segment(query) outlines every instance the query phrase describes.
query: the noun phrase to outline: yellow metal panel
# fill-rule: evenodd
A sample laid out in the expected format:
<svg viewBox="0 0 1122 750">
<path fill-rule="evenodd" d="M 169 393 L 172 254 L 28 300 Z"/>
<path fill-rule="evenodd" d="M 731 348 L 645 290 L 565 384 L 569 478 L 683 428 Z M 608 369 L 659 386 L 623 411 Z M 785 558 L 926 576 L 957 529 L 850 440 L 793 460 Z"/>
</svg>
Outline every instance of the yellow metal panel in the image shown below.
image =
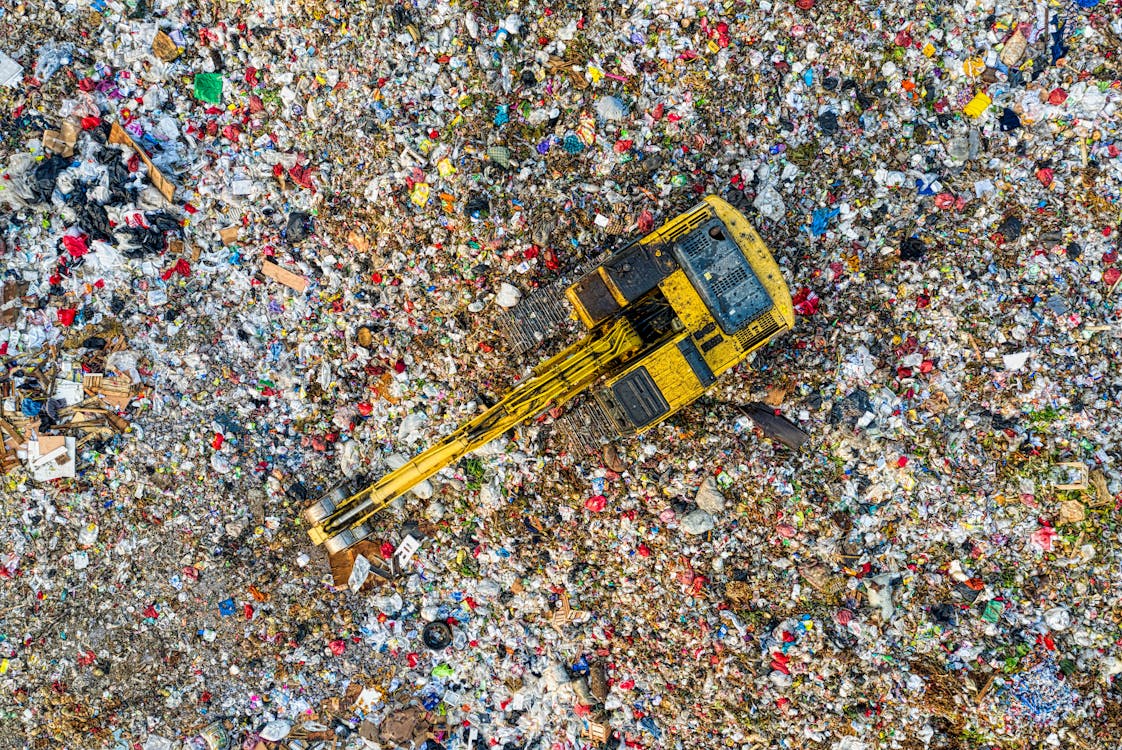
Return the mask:
<svg viewBox="0 0 1122 750">
<path fill-rule="evenodd" d="M 661 290 L 685 328 L 692 331 L 703 327 L 714 320 L 704 302 L 690 282 L 683 269 L 677 269 L 659 284 Z"/>
<path fill-rule="evenodd" d="M 676 217 L 644 237 L 640 240 L 640 244 L 663 243 L 671 242 L 687 233 L 698 226 L 715 213 L 713 206 L 704 201 L 684 213 Z"/>
<path fill-rule="evenodd" d="M 606 267 L 602 265 L 597 270 L 599 275 L 605 284 L 617 304 L 622 308 L 628 306 L 628 301 L 610 276 Z"/>
<path fill-rule="evenodd" d="M 607 389 L 639 367 L 645 367 L 647 371 L 667 402 L 669 411 L 650 425 L 637 431 L 640 434 L 672 415 L 693 401 L 707 389 L 703 386 L 678 348 L 678 343 L 690 334 L 683 332 L 635 362 L 633 366 L 613 377 L 605 386 Z"/>
<path fill-rule="evenodd" d="M 577 296 L 575 289 L 575 285 L 568 287 L 565 291 L 565 295 L 576 314 L 579 320 L 586 328 L 591 329 L 594 323 L 591 317 Z"/>
<path fill-rule="evenodd" d="M 670 413 L 673 413 L 702 394 L 705 389 L 694 374 L 689 364 L 679 350 L 677 344 L 685 335 L 677 337 L 663 346 L 650 357 L 642 360 L 653 380 L 660 390 L 670 407 Z"/>
<path fill-rule="evenodd" d="M 708 308 L 689 280 L 684 271 L 680 269 L 669 276 L 661 285 L 661 289 L 686 329 L 691 334 L 704 328 L 715 321 Z M 715 376 L 739 362 L 743 355 L 736 343 L 736 337 L 725 337 L 724 341 L 708 352 L 702 351 L 702 355 Z M 703 341 L 695 339 L 695 343 L 700 347 Z M 721 332 L 717 325 L 713 335 Z"/>
</svg>

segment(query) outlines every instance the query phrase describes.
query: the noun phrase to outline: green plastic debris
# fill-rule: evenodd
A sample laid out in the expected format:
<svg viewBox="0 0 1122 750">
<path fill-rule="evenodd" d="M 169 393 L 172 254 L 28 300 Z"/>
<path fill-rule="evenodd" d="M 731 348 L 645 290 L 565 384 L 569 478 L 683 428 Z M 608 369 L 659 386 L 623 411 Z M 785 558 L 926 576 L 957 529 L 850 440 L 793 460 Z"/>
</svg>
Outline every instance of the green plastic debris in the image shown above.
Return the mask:
<svg viewBox="0 0 1122 750">
<path fill-rule="evenodd" d="M 435 677 L 449 677 L 454 675 L 454 670 L 449 664 L 442 663 L 434 667 L 431 674 Z"/>
<path fill-rule="evenodd" d="M 1004 611 L 1005 607 L 1003 603 L 991 599 L 987 604 L 984 611 L 981 616 L 983 620 L 992 623 L 998 622 L 1000 616 Z"/>
<path fill-rule="evenodd" d="M 205 102 L 216 104 L 221 104 L 223 85 L 223 78 L 221 74 L 215 73 L 197 73 L 194 79 L 194 96 L 198 99 Z"/>
</svg>

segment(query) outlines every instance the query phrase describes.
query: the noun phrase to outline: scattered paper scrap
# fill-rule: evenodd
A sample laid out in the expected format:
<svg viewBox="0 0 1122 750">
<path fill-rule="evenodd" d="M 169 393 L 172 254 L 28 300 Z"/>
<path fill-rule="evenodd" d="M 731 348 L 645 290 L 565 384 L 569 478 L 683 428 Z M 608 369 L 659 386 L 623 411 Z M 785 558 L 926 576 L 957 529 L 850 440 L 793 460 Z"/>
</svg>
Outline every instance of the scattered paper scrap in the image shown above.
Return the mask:
<svg viewBox="0 0 1122 750">
<path fill-rule="evenodd" d="M 0 51 L 0 85 L 8 87 L 17 87 L 23 78 L 23 67 L 17 63 L 11 57 Z"/>
</svg>

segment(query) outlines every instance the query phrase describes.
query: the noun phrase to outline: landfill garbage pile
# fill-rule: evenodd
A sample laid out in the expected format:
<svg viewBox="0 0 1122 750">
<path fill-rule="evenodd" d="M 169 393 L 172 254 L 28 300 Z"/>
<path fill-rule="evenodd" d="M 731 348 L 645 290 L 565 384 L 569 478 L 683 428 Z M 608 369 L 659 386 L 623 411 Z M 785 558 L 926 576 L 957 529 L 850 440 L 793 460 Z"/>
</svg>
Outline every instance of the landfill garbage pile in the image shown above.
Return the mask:
<svg viewBox="0 0 1122 750">
<path fill-rule="evenodd" d="M 812 0 L 579 3 L 96 0 L 89 2 L 0 3 L 0 484 L 0 747 L 174 750 L 357 748 L 820 748 L 1115 747 L 1122 730 L 1122 530 L 1121 521 L 1122 5 L 1118 0 L 915 3 Z M 548 414 L 423 483 L 377 519 L 379 540 L 337 571 L 308 542 L 299 511 L 342 477 L 375 476 L 404 461 L 502 393 L 550 350 L 513 354 L 495 328 L 498 316 L 560 288 L 603 252 L 677 214 L 711 192 L 742 208 L 774 251 L 795 297 L 798 324 L 693 406 L 644 435 L 588 456 L 562 447 Z M 796 451 L 763 437 L 743 406 L 759 400 L 778 410 L 813 437 Z"/>
</svg>

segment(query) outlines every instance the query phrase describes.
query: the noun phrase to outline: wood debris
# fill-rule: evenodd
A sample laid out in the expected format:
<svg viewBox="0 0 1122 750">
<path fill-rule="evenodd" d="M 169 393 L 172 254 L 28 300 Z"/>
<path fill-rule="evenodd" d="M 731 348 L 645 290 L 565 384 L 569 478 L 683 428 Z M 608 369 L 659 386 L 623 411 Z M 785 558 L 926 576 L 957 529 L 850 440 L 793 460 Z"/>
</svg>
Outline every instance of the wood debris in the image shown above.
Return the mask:
<svg viewBox="0 0 1122 750">
<path fill-rule="evenodd" d="M 108 143 L 126 145 L 137 153 L 148 169 L 148 178 L 157 189 L 169 202 L 174 198 L 175 186 L 167 180 L 145 152 L 136 144 L 128 133 L 115 121 L 111 127 Z"/>
<path fill-rule="evenodd" d="M 301 276 L 281 267 L 278 265 L 269 261 L 262 262 L 262 274 L 300 293 L 306 291 L 308 284 L 308 280 Z"/>
</svg>

